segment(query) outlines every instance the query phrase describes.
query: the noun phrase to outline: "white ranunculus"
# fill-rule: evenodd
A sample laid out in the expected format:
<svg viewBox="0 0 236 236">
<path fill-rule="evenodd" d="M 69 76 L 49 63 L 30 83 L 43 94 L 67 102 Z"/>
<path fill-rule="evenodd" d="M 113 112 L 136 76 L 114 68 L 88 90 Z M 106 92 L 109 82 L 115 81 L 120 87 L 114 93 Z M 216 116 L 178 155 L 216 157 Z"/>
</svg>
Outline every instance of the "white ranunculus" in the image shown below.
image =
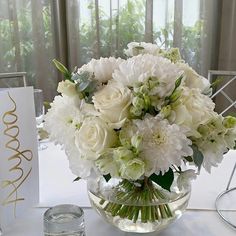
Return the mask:
<svg viewBox="0 0 236 236">
<path fill-rule="evenodd" d="M 160 50 L 160 49 L 156 44 L 141 42 L 132 42 L 127 45 L 128 49 L 125 49 L 124 52 L 128 57 L 137 56 L 139 54 L 147 54 L 158 55 Z"/>
<path fill-rule="evenodd" d="M 213 102 L 209 97 L 202 94 L 201 93 L 199 89 L 190 89 L 186 87 L 183 87 L 182 90 L 181 96 L 177 101 L 177 103 L 172 106 L 172 114 L 169 119 L 171 123 L 174 123 L 186 128 L 187 128 L 187 136 L 198 136 L 198 134 L 197 129 L 200 124 L 204 124 L 205 123 L 213 117 L 214 117 L 216 113 L 214 111 L 215 104 Z"/>
<path fill-rule="evenodd" d="M 45 119 L 44 128 L 49 132 L 49 136 L 51 140 L 64 146 L 68 146 L 70 143 L 74 143 L 74 136 L 76 131 L 80 126 L 84 118 L 84 115 L 80 108 L 81 102 L 78 97 L 59 96 L 60 95 L 55 97 L 53 102 L 50 104 L 51 106 L 44 118 Z"/>
<path fill-rule="evenodd" d="M 145 170 L 145 163 L 141 160 L 137 158 L 135 158 L 126 162 L 122 165 L 121 166 L 120 173 L 121 171 L 121 177 L 126 179 L 135 180 L 139 179 L 143 174 L 144 176 Z"/>
<path fill-rule="evenodd" d="M 104 121 L 97 117 L 87 117 L 83 122 L 81 127 L 77 132 L 75 135 L 75 144 L 83 157 L 86 159 L 91 160 L 96 160 L 99 156 L 106 148 L 110 148 L 111 147 L 116 143 L 117 139 L 117 137 L 115 131 L 110 128 Z"/>
<path fill-rule="evenodd" d="M 80 68 L 79 67 L 78 72 L 79 74 L 85 71 L 87 71 L 94 74 L 96 80 L 102 83 L 105 83 L 112 78 L 112 74 L 119 66 L 124 60 L 120 58 L 109 57 L 109 58 L 92 59 L 89 63 L 84 65 Z"/>
<path fill-rule="evenodd" d="M 111 127 L 117 129 L 121 127 L 127 118 L 128 114 L 128 109 L 132 99 L 131 92 L 127 87 L 125 87 L 120 83 L 119 83 L 112 81 L 105 86 L 99 91 L 95 93 L 93 97 L 93 101 L 95 108 L 99 111 L 101 115 L 100 117 L 107 122 L 108 122 Z"/>
<path fill-rule="evenodd" d="M 138 83 L 142 83 L 146 81 L 149 77 L 155 77 L 158 81 L 158 85 L 155 89 L 155 94 L 162 98 L 170 95 L 174 88 L 176 79 L 180 76 L 183 72 L 178 66 L 174 64 L 169 60 L 160 56 L 155 56 L 148 54 L 143 54 L 145 55 L 140 55 L 130 58 L 119 65 L 119 68 L 114 71 L 113 76 L 114 80 L 121 83 L 125 86 L 131 87 L 135 87 Z"/>
<path fill-rule="evenodd" d="M 201 76 L 195 71 L 187 64 L 183 63 L 177 63 L 177 65 L 180 69 L 184 71 L 185 77 L 185 79 L 183 83 L 186 86 L 190 88 L 192 88 L 201 89 L 199 90 L 203 93 L 207 93 L 210 89 L 210 85 L 209 81 L 205 78 Z"/>
<path fill-rule="evenodd" d="M 69 96 L 73 96 L 78 94 L 75 87 L 75 83 L 72 82 L 68 80 L 63 81 L 59 82 L 57 90 L 58 92 L 63 94 L 64 95 Z"/>
</svg>

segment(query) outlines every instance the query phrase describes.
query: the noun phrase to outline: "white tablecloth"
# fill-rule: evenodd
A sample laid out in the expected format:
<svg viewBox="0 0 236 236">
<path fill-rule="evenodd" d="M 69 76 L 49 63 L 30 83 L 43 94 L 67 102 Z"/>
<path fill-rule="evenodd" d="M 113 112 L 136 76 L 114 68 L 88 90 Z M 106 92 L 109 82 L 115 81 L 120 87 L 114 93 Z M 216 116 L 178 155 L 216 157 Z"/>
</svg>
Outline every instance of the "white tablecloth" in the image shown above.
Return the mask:
<svg viewBox="0 0 236 236">
<path fill-rule="evenodd" d="M 86 183 L 83 181 L 73 182 L 75 176 L 70 172 L 67 159 L 63 151 L 60 150 L 59 147 L 49 143 L 47 149 L 39 152 L 40 180 L 40 201 L 39 205 L 25 213 L 23 217 L 19 219 L 4 232 L 4 236 L 39 236 L 43 235 L 42 220 L 42 216 L 47 207 L 53 206 L 58 204 L 69 203 L 80 205 L 85 208 L 86 236 L 112 236 L 135 235 L 137 234 L 124 233 L 103 221 L 90 207 L 86 191 Z M 189 236 L 216 236 L 221 235 L 230 236 L 236 235 L 236 232 L 224 223 L 219 217 L 215 210 L 214 204 L 217 195 L 224 190 L 233 166 L 236 160 L 236 151 L 231 151 L 226 156 L 223 162 L 219 168 L 213 168 L 211 176 L 203 170 L 201 174 L 193 184 L 192 189 L 192 194 L 188 209 L 182 217 L 177 222 L 173 223 L 170 227 L 159 234 L 164 236 L 166 235 L 170 236 L 179 234 Z M 233 180 L 232 186 L 236 186 L 236 176 Z M 232 209 L 236 209 L 235 203 Z M 234 213 L 236 219 L 236 210 Z M 148 234 L 152 236 L 157 234 Z"/>
</svg>

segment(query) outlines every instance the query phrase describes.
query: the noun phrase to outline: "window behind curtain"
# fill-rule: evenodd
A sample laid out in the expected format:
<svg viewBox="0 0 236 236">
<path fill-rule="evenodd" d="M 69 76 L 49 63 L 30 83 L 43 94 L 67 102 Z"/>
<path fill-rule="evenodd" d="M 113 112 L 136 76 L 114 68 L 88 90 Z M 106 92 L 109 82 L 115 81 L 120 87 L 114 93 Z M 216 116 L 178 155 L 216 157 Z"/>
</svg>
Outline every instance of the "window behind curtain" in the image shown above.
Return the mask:
<svg viewBox="0 0 236 236">
<path fill-rule="evenodd" d="M 55 52 L 53 34 L 53 30 L 50 0 L 39 0 L 35 1 L 25 0 L 1 0 L 0 3 L 0 67 L 0 73 L 20 71 L 26 71 L 28 84 L 44 89 L 44 96 L 46 100 L 51 100 L 54 95 L 55 95 L 56 85 L 55 71 L 51 62 L 51 61 L 55 56 Z"/>
<path fill-rule="evenodd" d="M 43 89 L 46 100 L 51 100 L 56 93 L 56 88 L 58 80 L 58 76 L 52 64 L 52 59 L 57 57 L 59 48 L 66 48 L 67 58 L 56 58 L 67 62 L 71 70 L 76 66 L 81 66 L 92 58 L 112 56 L 123 57 L 123 50 L 129 41 L 144 41 L 157 43 L 161 48 L 179 47 L 184 60 L 192 66 L 201 74 L 206 76 L 208 69 L 214 68 L 214 60 L 217 54 L 216 43 L 218 0 L 102 0 L 0 0 L 0 72 L 26 71 L 31 84 Z M 64 3 L 66 17 L 62 26 L 56 22 L 53 16 L 57 10 L 55 2 L 59 4 Z M 66 45 L 59 45 L 54 32 L 60 32 L 60 27 L 66 28 L 67 35 L 63 35 Z"/>
</svg>

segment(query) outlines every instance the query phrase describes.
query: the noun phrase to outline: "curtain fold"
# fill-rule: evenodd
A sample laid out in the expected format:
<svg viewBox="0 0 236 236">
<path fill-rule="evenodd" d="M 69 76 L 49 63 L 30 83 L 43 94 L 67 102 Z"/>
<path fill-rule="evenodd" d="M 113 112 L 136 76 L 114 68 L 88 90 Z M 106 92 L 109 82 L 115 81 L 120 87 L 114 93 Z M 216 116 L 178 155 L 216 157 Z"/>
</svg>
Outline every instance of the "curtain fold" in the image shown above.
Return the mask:
<svg viewBox="0 0 236 236">
<path fill-rule="evenodd" d="M 232 0 L 223 0 L 222 3 L 221 18 L 219 36 L 220 36 L 219 43 L 218 68 L 217 66 L 217 70 L 230 71 L 236 71 L 236 45 L 235 41 L 236 37 L 236 1 Z M 236 86 L 236 81 L 234 81 L 229 86 L 224 89 L 224 92 L 232 99 L 230 100 L 236 101 L 236 92 L 235 94 Z M 221 111 L 230 105 L 229 101 L 223 96 L 221 95 L 217 97 L 216 102 L 218 106 L 216 107 Z M 231 114 L 236 115 L 236 105 L 227 112 L 227 114 Z M 223 84 L 230 80 L 232 77 L 226 77 L 222 83 Z"/>
</svg>

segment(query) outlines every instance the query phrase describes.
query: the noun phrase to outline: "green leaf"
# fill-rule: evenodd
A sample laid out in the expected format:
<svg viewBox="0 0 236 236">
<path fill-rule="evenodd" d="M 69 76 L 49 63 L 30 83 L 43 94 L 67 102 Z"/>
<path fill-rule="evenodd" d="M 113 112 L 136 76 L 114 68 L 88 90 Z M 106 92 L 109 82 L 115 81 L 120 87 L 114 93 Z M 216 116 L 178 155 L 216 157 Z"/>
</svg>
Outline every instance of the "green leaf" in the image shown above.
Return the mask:
<svg viewBox="0 0 236 236">
<path fill-rule="evenodd" d="M 174 179 L 174 174 L 172 169 L 170 167 L 168 171 L 169 172 L 166 172 L 163 176 L 162 174 L 156 175 L 155 173 L 150 176 L 149 178 L 153 181 L 159 185 L 163 188 L 169 191 Z"/>
<path fill-rule="evenodd" d="M 200 171 L 201 166 L 203 162 L 204 157 L 202 153 L 198 148 L 196 145 L 192 145 L 191 148 L 192 146 L 193 154 L 193 160 L 196 166 L 197 166 L 199 171 Z"/>
<path fill-rule="evenodd" d="M 185 160 L 189 162 L 192 162 L 193 160 L 191 156 L 186 156 L 188 157 L 184 157 Z"/>
<path fill-rule="evenodd" d="M 74 179 L 73 182 L 79 181 L 81 178 L 82 177 L 78 177 Z"/>
<path fill-rule="evenodd" d="M 109 174 L 105 175 L 103 175 L 103 176 L 107 183 L 111 178 L 111 175 Z"/>
</svg>

